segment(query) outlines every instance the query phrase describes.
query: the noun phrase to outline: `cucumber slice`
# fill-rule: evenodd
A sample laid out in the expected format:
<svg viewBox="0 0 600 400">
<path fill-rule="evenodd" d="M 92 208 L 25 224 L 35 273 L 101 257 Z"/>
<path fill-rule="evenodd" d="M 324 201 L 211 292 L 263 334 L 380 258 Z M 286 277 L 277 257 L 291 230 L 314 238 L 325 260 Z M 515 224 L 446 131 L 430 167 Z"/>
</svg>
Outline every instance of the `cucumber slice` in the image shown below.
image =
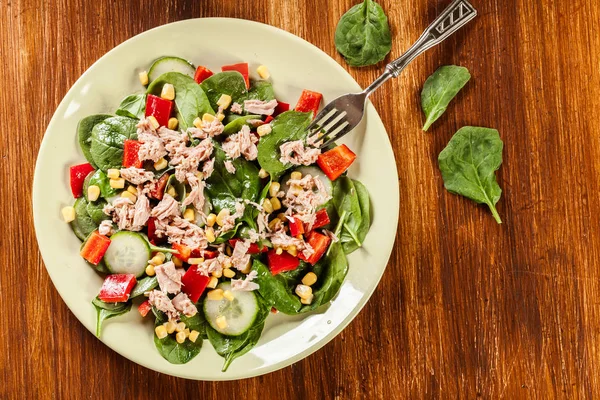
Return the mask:
<svg viewBox="0 0 600 400">
<path fill-rule="evenodd" d="M 111 242 L 104 256 L 104 260 L 107 267 L 112 273 L 127 274 L 134 274 L 137 278 L 143 275 L 151 257 L 151 250 L 145 238 L 139 233 L 127 231 L 121 231 L 111 235 Z"/>
<path fill-rule="evenodd" d="M 205 316 L 211 327 L 221 334 L 228 336 L 238 336 L 246 332 L 253 324 L 259 311 L 258 302 L 256 296 L 253 292 L 241 291 L 232 292 L 235 300 L 231 301 L 224 298 L 220 300 L 210 300 L 206 297 L 204 303 L 204 310 Z M 220 328 L 215 321 L 221 316 L 225 317 L 228 325 L 224 328 Z M 230 290 L 231 286 L 230 282 L 223 282 L 216 287 L 224 291 Z"/>
<path fill-rule="evenodd" d="M 296 168 L 295 171 L 301 172 L 303 177 L 308 174 L 312 176 L 320 179 L 324 186 L 329 196 L 332 196 L 333 186 L 331 181 L 324 173 L 320 168 L 313 166 L 301 166 L 303 167 Z M 281 190 L 285 192 L 289 189 L 287 182 L 290 178 L 290 174 L 286 174 L 281 181 Z"/>
<path fill-rule="evenodd" d="M 155 60 L 151 66 L 148 73 L 149 81 L 151 82 L 164 73 L 171 72 L 177 72 L 193 77 L 195 72 L 195 68 L 193 64 L 183 58 L 170 56 L 164 56 Z"/>
</svg>

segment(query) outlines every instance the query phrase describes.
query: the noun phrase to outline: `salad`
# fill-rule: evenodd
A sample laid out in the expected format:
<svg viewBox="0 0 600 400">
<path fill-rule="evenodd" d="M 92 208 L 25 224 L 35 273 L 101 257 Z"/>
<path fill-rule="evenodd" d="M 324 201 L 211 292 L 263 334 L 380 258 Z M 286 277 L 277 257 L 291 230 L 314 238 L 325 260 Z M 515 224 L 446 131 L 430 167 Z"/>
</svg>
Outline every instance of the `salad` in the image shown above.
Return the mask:
<svg viewBox="0 0 600 400">
<path fill-rule="evenodd" d="M 322 133 L 305 130 L 319 110 L 322 94 L 304 89 L 294 109 L 277 98 L 266 66 L 257 67 L 258 80 L 250 80 L 248 63 L 224 66 L 216 73 L 177 57 L 161 57 L 138 76 L 145 91 L 125 97 L 113 115 L 99 114 L 82 118 L 77 127 L 77 139 L 87 163 L 70 166 L 70 184 L 75 203 L 62 209 L 62 215 L 82 242 L 80 254 L 105 279 L 92 303 L 97 312 L 96 336 L 100 337 L 104 321 L 129 312 L 134 304 L 142 317 L 154 320 L 154 342 L 159 353 L 170 363 L 185 364 L 198 355 L 205 338 L 224 359 L 223 372 L 237 358 L 256 346 L 269 313 L 281 312 L 292 315 L 311 311 L 332 301 L 349 270 L 346 255 L 361 247 L 371 224 L 370 198 L 364 185 L 346 176 L 346 171 L 357 156 L 345 145 L 320 149 Z"/>
</svg>

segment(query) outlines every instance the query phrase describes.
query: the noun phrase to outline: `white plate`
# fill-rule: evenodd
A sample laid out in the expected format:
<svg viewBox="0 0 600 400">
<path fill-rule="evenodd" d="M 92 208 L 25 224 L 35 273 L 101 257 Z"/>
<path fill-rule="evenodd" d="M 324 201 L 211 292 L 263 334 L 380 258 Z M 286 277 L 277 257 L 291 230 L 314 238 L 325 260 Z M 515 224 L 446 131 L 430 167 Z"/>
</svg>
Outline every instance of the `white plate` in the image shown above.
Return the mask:
<svg viewBox="0 0 600 400">
<path fill-rule="evenodd" d="M 294 105 L 304 87 L 323 93 L 325 103 L 342 94 L 360 90 L 359 86 L 343 68 L 318 48 L 287 32 L 259 23 L 234 19 L 213 18 L 181 21 L 150 30 L 119 45 L 93 64 L 71 88 L 57 109 L 48 127 L 39 152 L 34 178 L 33 201 L 35 227 L 39 246 L 50 277 L 66 304 L 87 329 L 94 333 L 96 312 L 90 302 L 97 294 L 103 279 L 86 265 L 79 255 L 80 242 L 61 218 L 60 208 L 74 203 L 69 188 L 68 167 L 86 161 L 76 142 L 76 127 L 79 120 L 87 115 L 114 112 L 122 98 L 129 94 L 142 91 L 137 78 L 137 71 L 148 68 L 153 59 L 163 55 L 180 56 L 218 72 L 221 65 L 249 61 L 252 75 L 259 64 L 268 65 L 278 99 Z M 105 323 L 101 340 L 111 348 L 134 362 L 160 372 L 185 378 L 207 380 L 229 380 L 256 376 L 285 367 L 309 355 L 327 343 L 355 317 L 374 291 L 386 267 L 394 242 L 398 219 L 399 197 L 395 160 L 385 129 L 374 107 L 369 103 L 366 117 L 358 128 L 345 138 L 345 142 L 359 157 L 348 173 L 365 184 L 371 195 L 374 221 L 363 247 L 349 256 L 350 270 L 340 292 L 331 304 L 311 314 L 291 317 L 280 314 L 269 316 L 261 339 L 252 351 L 233 362 L 227 372 L 221 373 L 222 360 L 206 340 L 200 354 L 187 365 L 172 365 L 162 358 L 154 347 L 152 323 L 143 320 L 135 310 Z"/>
</svg>

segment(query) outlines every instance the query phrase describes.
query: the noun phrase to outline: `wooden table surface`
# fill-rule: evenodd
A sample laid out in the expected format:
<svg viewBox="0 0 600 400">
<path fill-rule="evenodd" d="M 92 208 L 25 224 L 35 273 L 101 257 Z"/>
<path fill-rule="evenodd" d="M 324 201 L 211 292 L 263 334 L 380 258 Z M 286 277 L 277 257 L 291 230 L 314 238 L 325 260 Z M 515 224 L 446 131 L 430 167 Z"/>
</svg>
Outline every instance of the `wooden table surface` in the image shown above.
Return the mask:
<svg viewBox="0 0 600 400">
<path fill-rule="evenodd" d="M 0 307 L 5 315 L 0 333 L 0 398 L 62 399 L 189 398 L 383 399 L 414 398 L 598 398 L 600 357 L 600 252 L 600 148 L 598 114 L 600 107 L 600 14 L 594 0 L 500 0 L 474 1 L 480 17 L 448 41 L 416 60 L 402 75 L 372 97 L 387 129 L 396 155 L 401 197 L 399 228 L 395 247 L 387 271 L 369 303 L 349 327 L 321 350 L 290 367 L 265 376 L 231 383 L 194 382 L 162 375 L 131 363 L 102 344 L 76 320 L 51 284 L 36 246 L 31 207 L 31 184 L 38 147 L 53 112 L 72 84 L 94 61 L 121 42 L 148 29 L 182 19 L 213 16 L 244 18 L 275 25 L 310 41 L 345 66 L 332 41 L 337 20 L 356 0 L 150 1 L 0 0 L 0 94 L 2 219 L 0 289 Z M 504 161 L 497 177 L 504 193 L 497 207 L 505 223 L 498 226 L 486 208 L 445 192 L 436 158 L 456 130 L 465 124 L 497 128 L 505 144 Z M 473 79 L 429 133 L 421 133 L 420 90 L 426 77 L 443 64 L 460 64 L 470 69 Z M 445 0 L 381 0 L 393 32 L 393 56 L 400 55 L 449 1 Z M 383 65 L 349 71 L 362 86 L 372 82 Z"/>
</svg>

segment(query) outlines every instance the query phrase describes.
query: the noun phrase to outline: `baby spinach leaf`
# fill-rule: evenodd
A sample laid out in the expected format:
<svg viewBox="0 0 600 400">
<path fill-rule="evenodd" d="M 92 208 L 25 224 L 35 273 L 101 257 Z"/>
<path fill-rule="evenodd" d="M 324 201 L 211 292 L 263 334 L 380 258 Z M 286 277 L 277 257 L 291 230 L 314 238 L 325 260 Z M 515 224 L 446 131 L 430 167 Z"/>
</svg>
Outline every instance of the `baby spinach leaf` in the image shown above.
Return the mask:
<svg viewBox="0 0 600 400">
<path fill-rule="evenodd" d="M 87 202 L 86 209 L 87 213 L 95 224 L 100 225 L 101 222 L 111 218 L 103 212 L 103 208 L 107 203 L 104 199 L 100 199 L 94 202 Z"/>
<path fill-rule="evenodd" d="M 159 95 L 165 83 L 169 83 L 173 85 L 175 90 L 175 98 L 174 100 L 180 129 L 186 130 L 193 126 L 193 122 L 196 117 L 201 116 L 205 113 L 214 114 L 213 110 L 207 96 L 200 86 L 190 77 L 184 74 L 177 72 L 167 72 L 157 77 L 148 87 L 147 92 L 152 94 Z"/>
<path fill-rule="evenodd" d="M 178 181 L 176 178 L 175 174 L 174 174 L 169 177 L 169 178 L 165 187 L 165 193 L 171 189 L 169 188 L 173 188 L 177 194 L 174 198 L 180 202 L 184 200 L 186 196 L 186 187 L 184 183 Z"/>
<path fill-rule="evenodd" d="M 187 339 L 181 344 L 177 342 L 173 334 L 169 335 L 162 339 L 159 339 L 154 333 L 154 343 L 159 353 L 164 359 L 173 364 L 186 364 L 199 354 L 203 341 L 198 338 L 195 343 Z M 181 321 L 185 323 L 190 330 L 196 330 L 200 332 L 204 332 L 203 316 L 200 316 L 200 311 L 193 317 L 181 316 Z M 156 319 L 155 326 L 162 325 L 162 320 Z"/>
<path fill-rule="evenodd" d="M 427 79 L 421 93 L 421 103 L 423 111 L 426 116 L 426 120 L 422 130 L 427 131 L 432 124 L 446 111 L 447 107 L 451 101 L 466 84 L 470 80 L 471 76 L 467 69 L 459 66 L 450 65 L 448 66 L 442 66 Z"/>
<path fill-rule="evenodd" d="M 501 223 L 500 217 L 495 207 L 501 196 L 502 191 L 497 182 L 494 172 L 499 169 L 502 162 L 503 143 L 497 130 L 479 127 L 464 127 L 455 133 L 446 147 L 440 154 L 438 159 L 440 168 L 446 189 L 452 193 L 461 195 L 481 204 L 487 204 L 497 222 Z"/>
<path fill-rule="evenodd" d="M 376 64 L 384 59 L 391 49 L 391 37 L 387 18 L 381 6 L 372 0 L 366 0 L 361 3 L 354 6 L 342 16 L 337 26 L 334 39 L 336 48 L 345 58 L 349 65 L 354 66 L 364 66 Z"/>
<path fill-rule="evenodd" d="M 306 129 L 311 122 L 312 112 L 305 113 L 294 111 L 287 111 L 277 116 L 272 122 L 272 132 L 268 135 L 261 137 L 258 146 L 258 161 L 261 167 L 264 169 L 275 179 L 279 178 L 285 171 L 294 165 L 289 164 L 285 165 L 278 160 L 281 158 L 280 147 L 285 142 L 304 139 L 307 135 Z"/>
<path fill-rule="evenodd" d="M 146 97 L 146 93 L 142 93 L 140 94 L 133 94 L 126 97 L 122 100 L 118 108 L 115 112 L 115 114 L 120 116 L 138 119 L 145 118 Z"/>
<path fill-rule="evenodd" d="M 254 260 L 252 268 L 258 274 L 254 281 L 259 284 L 259 293 L 269 305 L 286 314 L 292 315 L 297 314 L 302 306 L 299 297 L 293 294 L 294 286 L 291 287 L 286 276 L 279 276 L 282 274 L 272 275 L 267 266 L 258 260 Z"/>
<path fill-rule="evenodd" d="M 158 281 L 156 276 L 147 276 L 137 281 L 136 286 L 132 290 L 130 294 L 130 299 L 138 297 L 142 295 L 146 292 L 150 291 L 158 287 Z"/>
<path fill-rule="evenodd" d="M 252 81 L 250 88 L 248 91 L 247 99 L 252 99 L 264 101 L 270 101 L 275 99 L 275 95 L 273 87 L 271 83 L 267 81 L 261 81 Z"/>
<path fill-rule="evenodd" d="M 131 308 L 131 302 L 123 303 L 106 303 L 97 297 L 92 301 L 92 303 L 96 309 L 97 313 L 96 336 L 100 338 L 103 323 L 105 320 L 127 313 Z"/>
<path fill-rule="evenodd" d="M 84 197 L 79 197 L 75 202 L 73 206 L 75 210 L 75 220 L 70 223 L 71 227 L 78 238 L 83 241 L 89 236 L 89 234 L 96 230 L 98 226 L 89 215 L 87 212 L 87 207 L 88 203 Z"/>
<path fill-rule="evenodd" d="M 111 117 L 111 115 L 105 114 L 98 114 L 96 115 L 92 115 L 84 118 L 79 121 L 77 129 L 77 134 L 78 142 L 83 153 L 87 161 L 95 168 L 98 168 L 94 161 L 91 152 L 92 130 L 95 125 Z"/>
<path fill-rule="evenodd" d="M 92 264 L 86 260 L 86 264 L 87 264 L 92 268 L 98 272 L 102 274 L 106 274 L 110 273 L 110 272 L 106 266 L 106 265 L 102 259 L 97 265 L 94 265 Z"/>
<path fill-rule="evenodd" d="M 90 153 L 99 169 L 106 170 L 112 168 L 120 168 L 122 164 L 124 141 L 128 139 L 137 139 L 137 135 L 136 120 L 132 118 L 118 116 L 111 117 L 95 125 L 92 131 L 92 137 Z"/>
<path fill-rule="evenodd" d="M 243 126 L 247 124 L 252 127 L 248 122 L 248 120 L 257 119 L 261 119 L 261 116 L 257 115 L 247 115 L 245 116 L 240 116 L 232 120 L 225 125 L 223 132 L 223 134 L 233 134 L 239 132 Z"/>
<path fill-rule="evenodd" d="M 247 95 L 247 90 L 245 81 L 242 75 L 236 71 L 227 71 L 223 72 L 217 73 L 206 79 L 199 85 L 204 91 L 213 109 L 218 109 L 217 102 L 223 93 L 232 97 L 232 103 L 235 102 L 242 104 Z"/>
<path fill-rule="evenodd" d="M 328 213 L 331 217 L 332 222 L 331 226 L 335 226 L 346 254 L 350 254 L 361 246 L 369 230 L 371 222 L 370 202 L 368 192 L 362 183 L 344 176 L 333 182 L 333 198 L 331 202 L 333 205 L 333 210 L 328 206 Z M 339 218 L 345 211 L 345 217 L 340 226 Z"/>
<path fill-rule="evenodd" d="M 88 193 L 88 189 L 90 185 L 97 185 L 100 189 L 101 196 L 106 199 L 113 196 L 117 194 L 116 190 L 110 186 L 110 180 L 106 174 L 106 173 L 99 169 L 91 173 L 87 176 L 84 181 L 83 191 L 85 198 L 89 201 L 87 197 Z"/>
</svg>

